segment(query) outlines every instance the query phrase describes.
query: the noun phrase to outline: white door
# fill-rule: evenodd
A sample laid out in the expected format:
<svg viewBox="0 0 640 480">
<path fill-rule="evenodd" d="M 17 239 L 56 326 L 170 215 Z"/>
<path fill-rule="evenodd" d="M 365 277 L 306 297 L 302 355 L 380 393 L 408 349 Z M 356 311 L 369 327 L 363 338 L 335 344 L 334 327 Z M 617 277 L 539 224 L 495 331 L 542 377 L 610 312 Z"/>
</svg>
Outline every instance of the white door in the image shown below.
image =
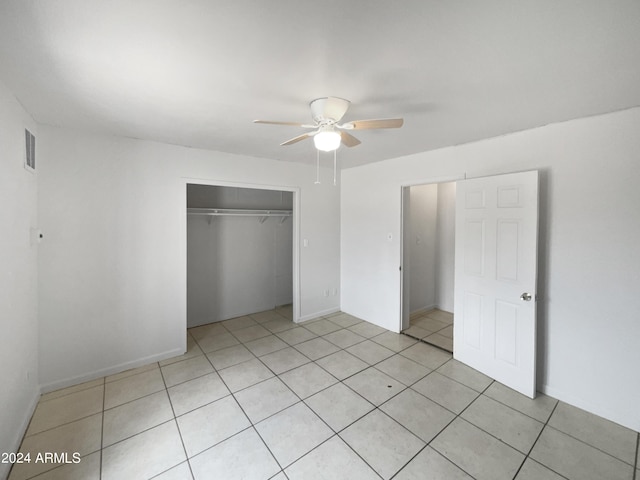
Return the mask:
<svg viewBox="0 0 640 480">
<path fill-rule="evenodd" d="M 456 206 L 454 357 L 460 361 L 531 398 L 535 398 L 536 334 L 536 293 L 538 202 L 538 171 L 533 171 L 458 181 L 457 185 Z"/>
</svg>

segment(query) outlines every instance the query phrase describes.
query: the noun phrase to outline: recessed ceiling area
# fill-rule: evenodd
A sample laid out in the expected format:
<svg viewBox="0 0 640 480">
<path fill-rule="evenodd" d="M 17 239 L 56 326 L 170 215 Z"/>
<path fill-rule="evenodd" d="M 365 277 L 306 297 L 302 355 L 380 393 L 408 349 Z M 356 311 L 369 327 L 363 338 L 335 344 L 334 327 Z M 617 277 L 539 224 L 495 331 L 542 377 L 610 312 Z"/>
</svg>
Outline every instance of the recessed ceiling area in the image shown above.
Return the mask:
<svg viewBox="0 0 640 480">
<path fill-rule="evenodd" d="M 345 120 L 402 117 L 405 125 L 400 129 L 358 132 L 361 146 L 339 149 L 340 165 L 349 167 L 500 135 L 562 121 L 640 106 L 640 3 L 636 0 L 510 1 L 373 1 L 241 0 L 230 2 L 195 0 L 189 2 L 146 0 L 27 2 L 20 0 L 5 0 L 0 3 L 0 78 L 39 123 L 279 160 L 312 163 L 316 159 L 312 141 L 280 146 L 283 141 L 304 132 L 295 127 L 252 124 L 258 118 L 309 123 L 309 102 L 317 97 L 336 96 L 352 101 Z"/>
</svg>

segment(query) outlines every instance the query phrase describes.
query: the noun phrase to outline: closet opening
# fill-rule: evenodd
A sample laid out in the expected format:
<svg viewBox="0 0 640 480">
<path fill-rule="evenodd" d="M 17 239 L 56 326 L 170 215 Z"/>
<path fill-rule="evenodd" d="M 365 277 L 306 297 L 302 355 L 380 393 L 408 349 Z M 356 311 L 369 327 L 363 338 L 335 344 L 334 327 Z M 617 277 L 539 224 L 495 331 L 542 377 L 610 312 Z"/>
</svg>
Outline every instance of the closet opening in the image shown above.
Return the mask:
<svg viewBox="0 0 640 480">
<path fill-rule="evenodd" d="M 204 325 L 267 311 L 276 310 L 293 321 L 297 321 L 297 270 L 296 213 L 297 191 L 285 189 L 192 183 L 186 183 L 187 328 Z"/>
<path fill-rule="evenodd" d="M 401 281 L 402 299 L 401 332 L 405 334 L 453 353 L 454 291 L 455 228 L 455 215 L 456 181 L 406 186 L 402 188 L 402 270 Z"/>
</svg>

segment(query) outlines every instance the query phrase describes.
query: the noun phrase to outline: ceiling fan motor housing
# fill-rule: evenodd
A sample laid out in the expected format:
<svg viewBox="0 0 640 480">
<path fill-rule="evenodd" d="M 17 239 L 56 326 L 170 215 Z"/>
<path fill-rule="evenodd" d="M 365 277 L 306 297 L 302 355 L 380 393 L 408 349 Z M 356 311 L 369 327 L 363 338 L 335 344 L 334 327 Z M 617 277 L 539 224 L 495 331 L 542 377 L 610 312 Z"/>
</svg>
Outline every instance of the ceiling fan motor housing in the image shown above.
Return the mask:
<svg viewBox="0 0 640 480">
<path fill-rule="evenodd" d="M 313 120 L 320 125 L 331 125 L 339 122 L 348 110 L 350 103 L 348 100 L 336 97 L 321 97 L 310 102 L 310 107 Z"/>
</svg>

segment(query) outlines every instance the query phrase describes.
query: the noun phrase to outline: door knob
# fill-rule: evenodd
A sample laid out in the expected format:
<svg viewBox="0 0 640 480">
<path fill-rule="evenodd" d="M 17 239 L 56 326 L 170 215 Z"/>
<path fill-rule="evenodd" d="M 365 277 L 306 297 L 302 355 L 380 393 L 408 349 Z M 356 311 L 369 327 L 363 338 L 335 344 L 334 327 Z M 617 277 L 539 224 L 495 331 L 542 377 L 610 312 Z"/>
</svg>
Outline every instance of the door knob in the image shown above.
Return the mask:
<svg viewBox="0 0 640 480">
<path fill-rule="evenodd" d="M 524 301 L 531 301 L 532 297 L 533 296 L 529 293 L 525 292 L 520 297 L 521 300 Z"/>
</svg>

